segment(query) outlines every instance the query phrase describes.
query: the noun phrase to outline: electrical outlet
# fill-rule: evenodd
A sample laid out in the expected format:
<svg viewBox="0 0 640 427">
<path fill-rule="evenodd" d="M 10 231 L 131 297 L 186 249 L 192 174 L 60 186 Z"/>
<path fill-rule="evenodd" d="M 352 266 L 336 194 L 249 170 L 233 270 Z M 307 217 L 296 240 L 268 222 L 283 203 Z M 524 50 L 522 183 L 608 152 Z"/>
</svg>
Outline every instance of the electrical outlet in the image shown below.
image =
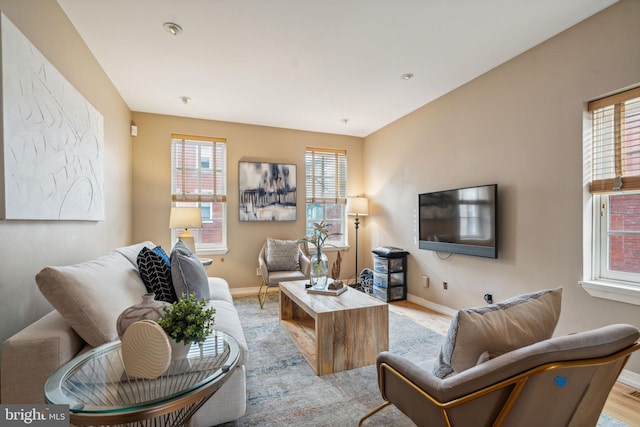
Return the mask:
<svg viewBox="0 0 640 427">
<path fill-rule="evenodd" d="M 428 288 L 429 286 L 429 277 L 425 275 L 422 276 L 422 282 L 421 280 L 422 285 L 424 288 Z"/>
<path fill-rule="evenodd" d="M 256 276 L 261 276 L 261 271 L 260 267 L 257 267 L 256 270 Z"/>
<path fill-rule="evenodd" d="M 443 289 L 446 290 L 448 289 L 448 284 L 447 282 L 443 282 L 442 285 L 443 285 Z"/>
</svg>

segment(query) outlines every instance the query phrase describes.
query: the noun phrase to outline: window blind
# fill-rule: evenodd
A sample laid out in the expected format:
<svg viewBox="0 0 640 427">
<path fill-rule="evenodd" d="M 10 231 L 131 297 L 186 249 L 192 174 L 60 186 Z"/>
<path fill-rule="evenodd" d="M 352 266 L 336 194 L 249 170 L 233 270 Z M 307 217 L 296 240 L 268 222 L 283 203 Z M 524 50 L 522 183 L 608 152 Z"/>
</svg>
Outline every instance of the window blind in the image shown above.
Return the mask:
<svg viewBox="0 0 640 427">
<path fill-rule="evenodd" d="M 172 134 L 172 202 L 226 202 L 226 192 L 227 188 L 226 175 L 226 139 L 220 138 Z"/>
<path fill-rule="evenodd" d="M 591 112 L 592 124 L 592 170 L 591 193 L 604 193 L 625 190 L 640 190 L 640 88 L 635 88 L 618 94 L 590 102 L 587 109 Z"/>
<path fill-rule="evenodd" d="M 346 150 L 338 150 L 322 148 L 312 148 L 308 147 L 305 154 L 306 186 L 306 202 L 320 204 L 346 204 L 347 182 L 347 165 Z"/>
</svg>

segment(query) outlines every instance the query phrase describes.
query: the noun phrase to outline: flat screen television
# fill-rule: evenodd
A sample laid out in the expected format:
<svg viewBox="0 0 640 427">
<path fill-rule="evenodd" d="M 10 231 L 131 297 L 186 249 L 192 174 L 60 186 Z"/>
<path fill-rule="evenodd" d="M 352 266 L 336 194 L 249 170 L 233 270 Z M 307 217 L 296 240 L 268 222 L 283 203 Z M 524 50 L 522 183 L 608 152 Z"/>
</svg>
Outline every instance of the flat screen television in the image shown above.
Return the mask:
<svg viewBox="0 0 640 427">
<path fill-rule="evenodd" d="M 419 194 L 419 248 L 434 251 L 492 258 L 497 258 L 498 251 L 497 228 L 497 205 L 498 197 L 497 184 L 486 185 Z"/>
</svg>

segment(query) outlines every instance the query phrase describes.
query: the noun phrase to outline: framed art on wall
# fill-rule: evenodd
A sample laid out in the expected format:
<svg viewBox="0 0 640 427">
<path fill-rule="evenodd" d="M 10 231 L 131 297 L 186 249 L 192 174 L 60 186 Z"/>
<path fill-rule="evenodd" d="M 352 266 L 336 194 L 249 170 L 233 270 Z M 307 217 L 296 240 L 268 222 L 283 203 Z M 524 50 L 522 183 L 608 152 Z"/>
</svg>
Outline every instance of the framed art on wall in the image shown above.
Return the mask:
<svg viewBox="0 0 640 427">
<path fill-rule="evenodd" d="M 252 162 L 240 161 L 239 166 L 239 221 L 296 221 L 297 182 L 296 175 L 297 169 L 295 164 L 286 164 L 262 162 Z"/>
</svg>

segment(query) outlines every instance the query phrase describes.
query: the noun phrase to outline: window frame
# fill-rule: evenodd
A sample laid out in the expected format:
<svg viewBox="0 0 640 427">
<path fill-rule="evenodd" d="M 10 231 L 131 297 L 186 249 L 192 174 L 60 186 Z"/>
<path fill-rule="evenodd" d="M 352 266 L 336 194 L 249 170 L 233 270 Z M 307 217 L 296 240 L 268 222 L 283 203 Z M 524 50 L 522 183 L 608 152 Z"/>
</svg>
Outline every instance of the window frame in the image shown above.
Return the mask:
<svg viewBox="0 0 640 427">
<path fill-rule="evenodd" d="M 305 147 L 305 184 L 306 188 L 305 219 L 305 235 L 311 235 L 313 231 L 313 223 L 324 221 L 331 224 L 335 224 L 339 221 L 339 230 L 331 228 L 330 233 L 340 233 L 327 239 L 328 246 L 324 250 L 329 252 L 348 249 L 348 224 L 346 208 L 347 196 L 348 161 L 346 150 L 314 147 Z M 314 168 L 314 160 L 323 160 L 327 160 L 320 169 Z M 328 212 L 337 207 L 341 210 L 338 214 L 328 218 Z M 321 210 L 320 216 L 311 217 L 311 212 L 317 212 Z M 313 253 L 314 247 L 310 245 L 309 250 Z"/>
<path fill-rule="evenodd" d="M 583 239 L 583 279 L 578 283 L 592 296 L 636 305 L 640 305 L 640 273 L 615 271 L 609 268 L 610 254 L 610 197 L 628 194 L 640 194 L 638 170 L 627 171 L 624 158 L 628 149 L 621 142 L 622 129 L 628 124 L 620 115 L 620 111 L 624 112 L 624 106 L 621 110 L 617 105 L 640 97 L 640 88 L 635 88 L 588 103 L 584 123 L 584 141 L 583 148 L 585 184 L 584 192 Z M 594 111 L 603 108 L 613 108 L 614 119 L 612 136 L 607 141 L 608 146 L 599 145 L 598 134 L 601 130 L 596 128 Z M 602 174 L 601 170 L 605 170 L 607 161 L 615 166 L 614 177 Z"/>
<path fill-rule="evenodd" d="M 204 255 L 219 255 L 228 253 L 227 240 L 228 217 L 227 212 L 227 150 L 225 138 L 199 136 L 179 134 L 171 134 L 171 207 L 178 206 L 187 206 L 205 208 L 203 205 L 207 204 L 211 214 L 215 211 L 213 204 L 221 204 L 220 218 L 203 218 L 203 224 L 217 220 L 221 222 L 221 243 L 200 243 L 201 229 L 191 230 L 195 241 L 196 253 Z M 181 192 L 176 189 L 176 178 L 179 174 L 176 170 L 176 158 L 175 151 L 178 145 L 191 145 L 200 147 L 209 146 L 211 143 L 212 155 L 206 157 L 208 167 L 203 167 L 203 157 L 198 154 L 197 165 L 197 173 L 199 181 L 205 175 L 213 180 L 213 191 L 198 191 L 191 193 L 186 193 L 184 187 Z M 171 241 L 175 243 L 180 230 L 171 229 Z M 188 169 L 182 165 L 181 182 L 187 181 L 185 173 Z"/>
</svg>

